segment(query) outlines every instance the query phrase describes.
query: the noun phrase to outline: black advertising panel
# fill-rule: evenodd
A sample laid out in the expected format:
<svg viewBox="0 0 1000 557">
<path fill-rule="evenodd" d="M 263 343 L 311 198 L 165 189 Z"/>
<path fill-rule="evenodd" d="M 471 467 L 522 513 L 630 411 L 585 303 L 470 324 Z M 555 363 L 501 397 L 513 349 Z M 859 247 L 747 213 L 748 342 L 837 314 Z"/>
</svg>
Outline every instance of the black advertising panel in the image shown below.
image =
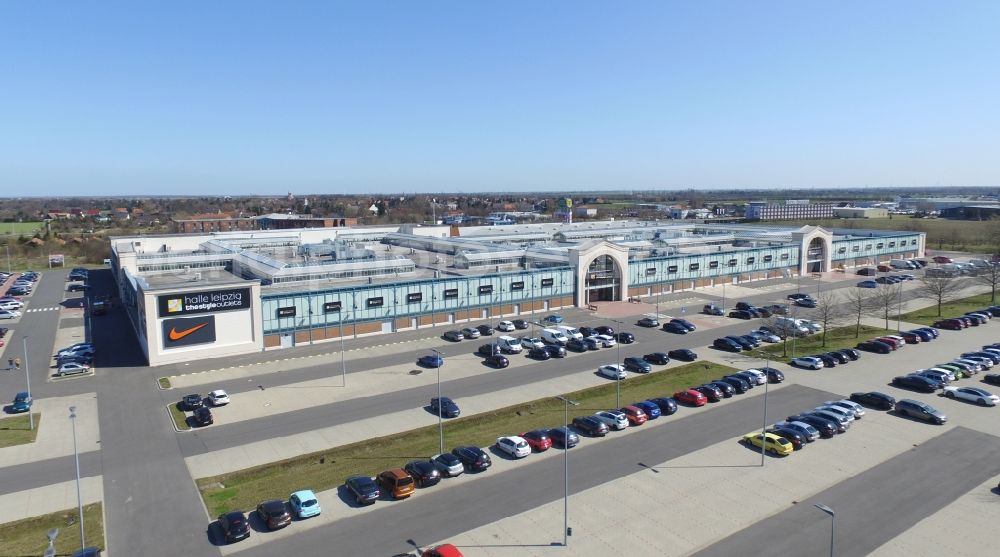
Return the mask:
<svg viewBox="0 0 1000 557">
<path fill-rule="evenodd" d="M 191 318 L 184 318 L 166 319 L 162 321 L 163 344 L 165 349 L 169 349 L 198 344 L 214 343 L 216 339 L 215 317 L 209 315 Z"/>
<path fill-rule="evenodd" d="M 554 282 L 554 278 L 543 278 L 541 281 L 541 287 L 549 287 L 553 286 Z"/>
<path fill-rule="evenodd" d="M 333 302 L 327 302 L 323 304 L 323 309 L 324 313 L 340 312 L 342 307 L 340 301 Z"/>
<path fill-rule="evenodd" d="M 513 291 L 517 291 L 524 290 L 525 284 L 522 280 L 517 282 L 512 282 L 510 285 L 510 290 Z"/>
<path fill-rule="evenodd" d="M 289 306 L 287 307 L 281 307 L 277 308 L 277 318 L 293 317 L 297 316 L 296 315 L 296 306 Z"/>
<path fill-rule="evenodd" d="M 445 289 L 443 293 L 445 299 L 449 299 L 458 298 L 458 289 Z"/>
<path fill-rule="evenodd" d="M 384 306 L 384 297 L 374 297 L 366 299 L 366 307 L 371 308 L 375 308 Z"/>
<path fill-rule="evenodd" d="M 406 297 L 407 303 L 414 303 L 422 301 L 422 292 L 416 292 L 414 293 L 408 293 Z"/>
<path fill-rule="evenodd" d="M 491 285 L 482 285 L 478 287 L 478 292 L 480 295 L 491 294 L 493 291 L 493 286 Z"/>
<path fill-rule="evenodd" d="M 195 314 L 249 309 L 251 305 L 251 289 L 246 288 L 231 289 L 164 295 L 158 296 L 158 316 L 162 318 Z"/>
</svg>

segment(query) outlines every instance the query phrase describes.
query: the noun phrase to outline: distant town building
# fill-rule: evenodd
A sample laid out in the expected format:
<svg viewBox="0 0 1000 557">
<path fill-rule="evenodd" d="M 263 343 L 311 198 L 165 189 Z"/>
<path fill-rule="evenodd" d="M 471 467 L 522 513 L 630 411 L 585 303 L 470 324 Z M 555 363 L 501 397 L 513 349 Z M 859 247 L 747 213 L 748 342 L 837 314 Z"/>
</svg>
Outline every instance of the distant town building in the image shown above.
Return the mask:
<svg viewBox="0 0 1000 557">
<path fill-rule="evenodd" d="M 585 218 L 593 218 L 597 216 L 597 209 L 583 206 L 579 206 L 574 209 L 575 216 Z"/>
<path fill-rule="evenodd" d="M 832 218 L 834 214 L 834 206 L 830 204 L 772 204 L 764 202 L 751 202 L 746 206 L 745 218 L 753 220 L 779 220 Z"/>
<path fill-rule="evenodd" d="M 889 210 L 885 208 L 847 207 L 837 207 L 833 209 L 834 217 L 845 218 L 887 218 L 889 214 Z"/>
<path fill-rule="evenodd" d="M 954 208 L 966 206 L 995 206 L 1000 207 L 1000 201 L 997 201 L 995 197 L 963 197 L 959 196 L 945 197 L 901 197 L 896 200 L 900 209 L 909 209 L 921 211 L 940 211 L 944 209 Z"/>
<path fill-rule="evenodd" d="M 287 214 L 272 214 L 256 217 L 238 217 L 225 213 L 211 213 L 194 215 L 187 219 L 172 219 L 173 227 L 176 232 L 189 233 L 226 232 L 248 230 L 264 230 L 318 228 L 334 228 L 357 225 L 357 219 L 337 216 L 323 217 L 315 217 L 307 215 Z"/>
<path fill-rule="evenodd" d="M 995 216 L 1000 216 L 1000 205 L 968 205 L 966 206 L 952 207 L 940 210 L 940 216 L 943 218 L 969 220 L 985 220 L 993 218 Z"/>
</svg>

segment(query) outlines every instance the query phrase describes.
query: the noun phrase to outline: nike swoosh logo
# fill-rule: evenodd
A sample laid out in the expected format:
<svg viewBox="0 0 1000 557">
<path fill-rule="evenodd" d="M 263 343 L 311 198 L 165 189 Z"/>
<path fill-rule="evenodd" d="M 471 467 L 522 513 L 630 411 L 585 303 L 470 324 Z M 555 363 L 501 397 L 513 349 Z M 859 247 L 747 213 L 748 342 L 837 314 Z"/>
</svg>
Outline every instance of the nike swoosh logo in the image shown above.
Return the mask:
<svg viewBox="0 0 1000 557">
<path fill-rule="evenodd" d="M 193 327 L 179 331 L 172 327 L 168 335 L 171 340 L 176 341 L 181 339 L 195 332 L 208 325 L 208 323 L 203 323 Z"/>
</svg>

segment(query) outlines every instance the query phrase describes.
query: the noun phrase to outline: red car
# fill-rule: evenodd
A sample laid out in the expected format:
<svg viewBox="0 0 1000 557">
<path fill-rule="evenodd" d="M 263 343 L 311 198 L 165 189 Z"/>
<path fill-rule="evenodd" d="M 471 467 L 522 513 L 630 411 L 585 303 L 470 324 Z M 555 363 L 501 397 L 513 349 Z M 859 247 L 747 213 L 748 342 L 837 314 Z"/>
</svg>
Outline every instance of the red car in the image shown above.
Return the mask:
<svg viewBox="0 0 1000 557">
<path fill-rule="evenodd" d="M 933 323 L 933 327 L 941 329 L 954 330 L 960 330 L 964 328 L 964 324 L 956 319 L 943 319 L 945 320 L 940 320 Z"/>
<path fill-rule="evenodd" d="M 707 398 L 701 393 L 692 389 L 685 389 L 687 390 L 675 392 L 673 396 L 677 401 L 696 406 L 704 406 L 707 402 Z"/>
<path fill-rule="evenodd" d="M 536 452 L 543 452 L 551 448 L 552 444 L 551 440 L 546 431 L 538 430 L 531 431 L 519 434 L 519 436 L 525 439 L 531 449 Z"/>
<path fill-rule="evenodd" d="M 878 265 L 876 269 L 880 272 L 891 272 L 892 268 L 887 265 Z"/>
<path fill-rule="evenodd" d="M 444 544 L 436 547 L 427 549 L 422 553 L 422 557 L 463 557 L 462 553 L 452 544 Z"/>
<path fill-rule="evenodd" d="M 635 406 L 630 405 L 620 409 L 620 411 L 624 413 L 629 422 L 630 426 L 636 426 L 641 425 L 647 421 L 648 417 L 643 410 Z"/>
<path fill-rule="evenodd" d="M 891 346 L 893 350 L 897 350 L 901 347 L 902 343 L 897 339 L 889 337 L 879 337 L 874 340 L 882 342 Z"/>
<path fill-rule="evenodd" d="M 935 263 L 943 264 L 946 264 L 953 263 L 953 260 L 951 258 L 944 256 L 936 256 L 932 258 Z"/>
</svg>

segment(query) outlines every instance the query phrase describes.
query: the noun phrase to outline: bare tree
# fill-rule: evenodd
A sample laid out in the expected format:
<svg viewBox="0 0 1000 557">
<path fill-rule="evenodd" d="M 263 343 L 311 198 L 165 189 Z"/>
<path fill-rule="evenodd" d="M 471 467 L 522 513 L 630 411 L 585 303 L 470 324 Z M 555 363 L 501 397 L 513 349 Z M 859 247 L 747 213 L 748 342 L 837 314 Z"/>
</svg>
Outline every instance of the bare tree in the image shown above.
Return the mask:
<svg viewBox="0 0 1000 557">
<path fill-rule="evenodd" d="M 816 316 L 816 321 L 821 324 L 823 328 L 822 335 L 822 346 L 826 348 L 826 335 L 829 328 L 839 323 L 845 314 L 845 310 L 839 295 L 834 291 L 826 291 L 819 294 L 816 299 L 816 307 L 814 312 Z"/>
<path fill-rule="evenodd" d="M 977 273 L 974 277 L 975 281 L 991 288 L 991 303 L 996 303 L 996 296 L 998 285 L 1000 285 L 1000 265 L 996 264 L 991 264 L 989 267 L 977 269 Z"/>
<path fill-rule="evenodd" d="M 885 320 L 885 329 L 889 329 L 889 319 L 893 309 L 898 308 L 902 297 L 902 285 L 899 283 L 881 285 L 875 292 L 872 297 L 872 308 L 878 312 Z"/>
<path fill-rule="evenodd" d="M 942 316 L 942 304 L 954 298 L 961 289 L 961 283 L 954 277 L 925 277 L 920 280 L 920 285 L 917 292 L 920 297 L 934 301 L 937 306 L 937 316 Z"/>
<path fill-rule="evenodd" d="M 860 338 L 860 332 L 861 320 L 873 308 L 873 296 L 867 289 L 857 288 L 849 289 L 844 290 L 844 301 L 845 315 L 851 316 L 856 321 L 856 338 Z"/>
</svg>

